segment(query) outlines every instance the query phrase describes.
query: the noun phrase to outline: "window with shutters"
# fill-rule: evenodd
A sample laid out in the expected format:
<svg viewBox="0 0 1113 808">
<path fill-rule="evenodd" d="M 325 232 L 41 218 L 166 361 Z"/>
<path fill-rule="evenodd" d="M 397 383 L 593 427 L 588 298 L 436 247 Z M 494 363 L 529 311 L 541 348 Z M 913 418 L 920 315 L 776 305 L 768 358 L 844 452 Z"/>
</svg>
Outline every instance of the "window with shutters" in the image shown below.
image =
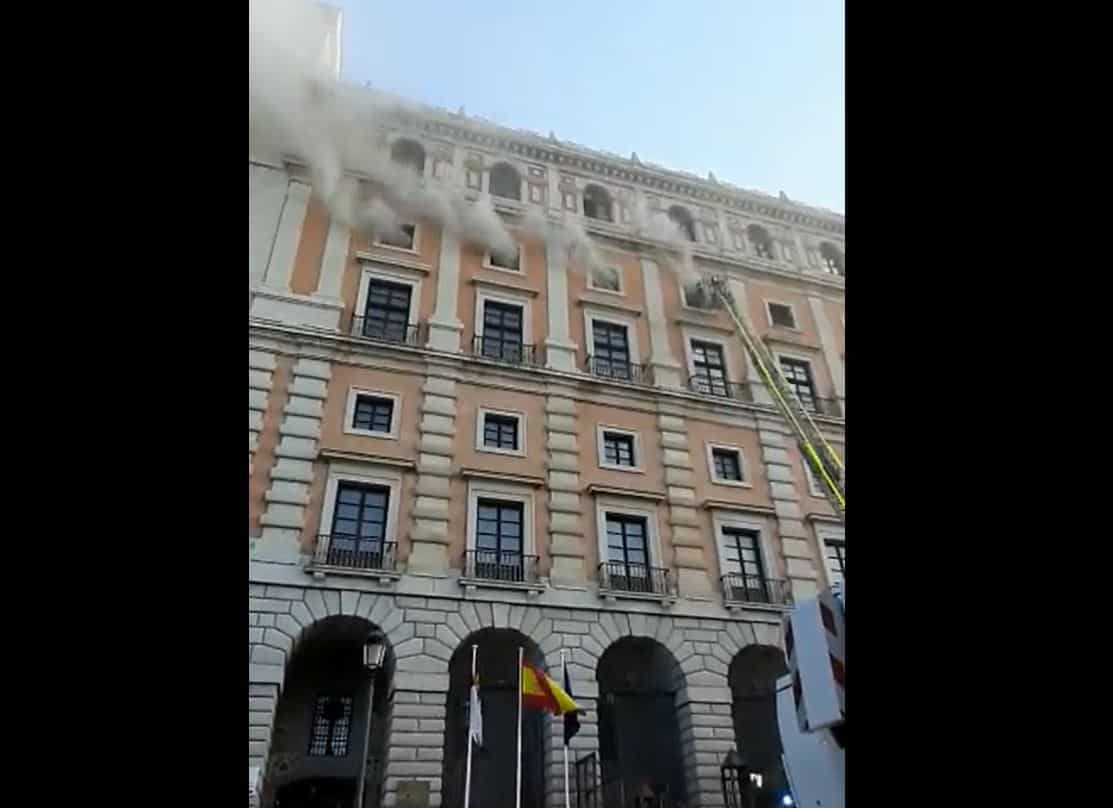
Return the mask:
<svg viewBox="0 0 1113 808">
<path fill-rule="evenodd" d="M 797 326 L 793 307 L 789 304 L 766 301 L 766 304 L 770 325 L 789 329 L 796 330 Z"/>
<path fill-rule="evenodd" d="M 477 427 L 476 448 L 480 451 L 525 456 L 525 439 L 524 432 L 525 414 L 520 412 L 489 409 L 481 406 L 477 411 Z"/>
<path fill-rule="evenodd" d="M 345 414 L 344 432 L 351 434 L 382 438 L 398 438 L 398 423 L 400 397 L 396 394 L 350 388 Z"/>
<path fill-rule="evenodd" d="M 619 428 L 601 425 L 597 427 L 599 463 L 600 467 L 626 471 L 641 471 L 639 438 L 636 432 Z"/>
<path fill-rule="evenodd" d="M 314 708 L 308 755 L 314 757 L 345 757 L 348 753 L 352 719 L 353 698 L 349 695 L 322 694 L 317 697 Z"/>
</svg>

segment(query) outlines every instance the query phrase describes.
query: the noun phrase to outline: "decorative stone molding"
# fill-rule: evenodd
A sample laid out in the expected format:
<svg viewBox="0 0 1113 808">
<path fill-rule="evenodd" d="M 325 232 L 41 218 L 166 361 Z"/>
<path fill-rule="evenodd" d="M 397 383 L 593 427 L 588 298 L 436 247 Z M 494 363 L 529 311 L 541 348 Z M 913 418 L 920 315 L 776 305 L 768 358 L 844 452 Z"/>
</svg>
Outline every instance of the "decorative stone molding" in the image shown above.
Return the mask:
<svg viewBox="0 0 1113 808">
<path fill-rule="evenodd" d="M 423 396 L 420 408 L 420 449 L 417 466 L 417 485 L 413 511 L 413 527 L 411 533 L 411 548 L 407 566 L 409 570 L 446 574 L 450 566 L 448 555 L 449 531 L 449 480 L 452 475 L 453 454 L 452 441 L 456 435 L 457 397 L 455 376 L 451 370 L 431 363 L 422 390 Z"/>
<path fill-rule="evenodd" d="M 549 500 L 548 504 L 551 566 L 550 579 L 556 584 L 585 585 L 587 580 L 585 565 L 585 528 L 580 490 L 578 432 L 578 420 L 575 403 L 572 399 L 557 395 L 549 395 L 546 400 L 545 415 Z"/>
<path fill-rule="evenodd" d="M 703 549 L 705 530 L 700 523 L 693 480 L 693 463 L 688 446 L 687 426 L 685 419 L 673 415 L 659 414 L 657 418 L 666 486 L 666 500 L 668 507 L 668 519 L 677 573 L 677 591 L 682 596 L 710 597 L 713 590 L 707 559 Z"/>
<path fill-rule="evenodd" d="M 259 436 L 263 426 L 263 419 L 267 406 L 268 397 L 272 388 L 276 362 L 274 354 L 249 349 L 249 477 L 253 470 L 254 455 L 258 449 Z"/>
</svg>

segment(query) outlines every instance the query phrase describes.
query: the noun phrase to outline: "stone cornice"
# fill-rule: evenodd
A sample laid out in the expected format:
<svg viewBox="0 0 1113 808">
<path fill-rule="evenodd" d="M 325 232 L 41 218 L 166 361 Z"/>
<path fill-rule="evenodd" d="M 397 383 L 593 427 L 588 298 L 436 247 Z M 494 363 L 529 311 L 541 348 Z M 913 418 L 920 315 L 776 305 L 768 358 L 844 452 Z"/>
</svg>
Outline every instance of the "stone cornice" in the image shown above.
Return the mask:
<svg viewBox="0 0 1113 808">
<path fill-rule="evenodd" d="M 466 116 L 462 111 L 455 113 L 367 88 L 352 88 L 367 94 L 369 102 L 386 101 L 387 114 L 380 116 L 402 128 L 434 138 L 501 151 L 561 168 L 637 185 L 658 192 L 688 197 L 706 204 L 717 204 L 727 209 L 788 224 L 800 224 L 845 237 L 845 217 L 835 212 L 720 182 L 711 174 L 706 178 L 641 161 L 634 152 L 629 158 L 557 139 L 553 133 L 546 137 L 534 132 L 513 129 L 482 119 Z"/>
</svg>

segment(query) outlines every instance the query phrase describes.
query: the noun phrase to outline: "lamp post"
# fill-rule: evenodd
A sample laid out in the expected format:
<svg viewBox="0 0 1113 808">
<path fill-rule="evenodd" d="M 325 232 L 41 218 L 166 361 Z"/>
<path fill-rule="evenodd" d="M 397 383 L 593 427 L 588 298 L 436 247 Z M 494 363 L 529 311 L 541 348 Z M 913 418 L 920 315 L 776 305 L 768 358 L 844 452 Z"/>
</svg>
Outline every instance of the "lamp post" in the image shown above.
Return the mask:
<svg viewBox="0 0 1113 808">
<path fill-rule="evenodd" d="M 362 649 L 363 657 L 363 666 L 369 672 L 368 701 L 362 762 L 359 775 L 356 808 L 364 808 L 364 799 L 372 717 L 375 677 L 383 664 L 386 652 L 386 646 L 381 635 L 372 634 L 365 641 Z"/>
</svg>

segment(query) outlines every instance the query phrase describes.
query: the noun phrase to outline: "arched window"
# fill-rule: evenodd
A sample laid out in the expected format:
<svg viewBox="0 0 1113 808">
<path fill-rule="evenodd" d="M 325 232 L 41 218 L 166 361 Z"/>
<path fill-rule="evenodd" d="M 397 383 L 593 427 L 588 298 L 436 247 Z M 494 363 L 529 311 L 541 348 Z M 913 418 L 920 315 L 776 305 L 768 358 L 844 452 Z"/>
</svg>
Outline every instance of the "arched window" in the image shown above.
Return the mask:
<svg viewBox="0 0 1113 808">
<path fill-rule="evenodd" d="M 507 163 L 496 163 L 490 170 L 490 180 L 489 185 L 490 195 L 520 201 L 521 197 L 521 180 L 519 172 L 511 165 Z"/>
<path fill-rule="evenodd" d="M 762 227 L 755 224 L 750 224 L 746 229 L 747 236 L 754 249 L 755 253 L 760 257 L 770 259 L 774 259 L 773 243 L 769 233 Z"/>
<path fill-rule="evenodd" d="M 731 709 L 737 750 L 749 767 L 763 777 L 762 794 L 767 794 L 771 805 L 781 805 L 780 795 L 789 793 L 787 780 L 782 763 L 782 748 L 776 709 L 776 680 L 788 672 L 784 656 L 779 648 L 761 645 L 749 645 L 734 655 L 727 670 L 732 699 Z"/>
<path fill-rule="evenodd" d="M 672 205 L 667 212 L 668 218 L 678 226 L 689 241 L 695 242 L 696 238 L 694 224 L 691 214 L 686 208 L 678 205 Z"/>
<path fill-rule="evenodd" d="M 836 246 L 829 242 L 822 242 L 819 246 L 820 255 L 823 263 L 823 267 L 830 273 L 845 277 L 845 270 L 843 254 Z"/>
<path fill-rule="evenodd" d="M 391 146 L 391 160 L 399 165 L 410 168 L 420 176 L 423 175 L 426 156 L 424 148 L 418 142 L 408 139 L 399 139 Z"/>
<path fill-rule="evenodd" d="M 590 184 L 584 189 L 583 199 L 584 217 L 610 222 L 613 222 L 612 202 L 611 197 L 605 188 L 594 184 Z"/>
</svg>

